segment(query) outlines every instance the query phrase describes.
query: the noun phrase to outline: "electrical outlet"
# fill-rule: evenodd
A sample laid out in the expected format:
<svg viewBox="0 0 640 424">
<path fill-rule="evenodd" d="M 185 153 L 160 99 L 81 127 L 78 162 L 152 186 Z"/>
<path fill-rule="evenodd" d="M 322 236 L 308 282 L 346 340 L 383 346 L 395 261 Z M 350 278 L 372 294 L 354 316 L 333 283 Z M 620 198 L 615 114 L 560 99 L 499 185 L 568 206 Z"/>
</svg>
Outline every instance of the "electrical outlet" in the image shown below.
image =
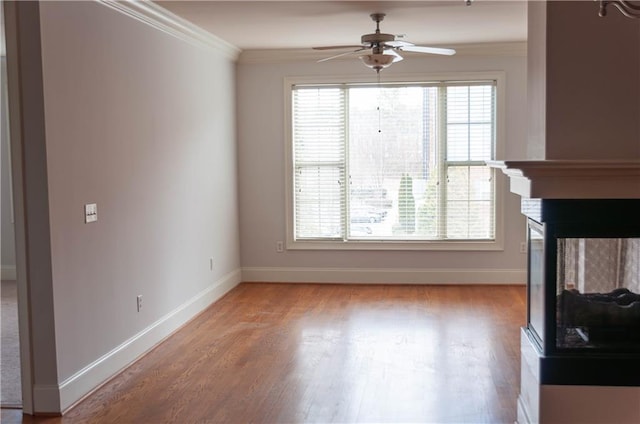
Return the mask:
<svg viewBox="0 0 640 424">
<path fill-rule="evenodd" d="M 276 244 L 276 252 L 279 253 L 283 253 L 284 249 L 284 245 L 283 241 L 277 241 Z"/>
<path fill-rule="evenodd" d="M 137 312 L 140 312 L 142 308 L 143 304 L 143 297 L 142 295 L 138 295 L 137 298 Z"/>
<path fill-rule="evenodd" d="M 526 254 L 527 252 L 527 243 L 525 242 L 521 242 L 520 245 L 520 253 Z"/>
</svg>

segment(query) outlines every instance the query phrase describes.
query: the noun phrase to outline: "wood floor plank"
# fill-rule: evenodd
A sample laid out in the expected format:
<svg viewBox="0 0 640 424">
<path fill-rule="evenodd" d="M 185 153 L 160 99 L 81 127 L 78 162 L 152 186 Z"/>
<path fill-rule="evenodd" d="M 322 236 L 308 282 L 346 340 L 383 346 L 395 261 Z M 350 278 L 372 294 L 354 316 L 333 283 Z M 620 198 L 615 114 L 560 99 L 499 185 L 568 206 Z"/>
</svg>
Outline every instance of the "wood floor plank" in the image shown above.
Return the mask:
<svg viewBox="0 0 640 424">
<path fill-rule="evenodd" d="M 222 423 L 371 422 L 512 423 L 516 417 L 516 401 L 519 388 L 519 328 L 525 321 L 525 288 L 521 286 L 336 285 L 253 283 L 240 285 L 171 337 L 70 411 L 62 418 L 21 417 L 18 413 L 2 410 L 2 423 Z"/>
</svg>

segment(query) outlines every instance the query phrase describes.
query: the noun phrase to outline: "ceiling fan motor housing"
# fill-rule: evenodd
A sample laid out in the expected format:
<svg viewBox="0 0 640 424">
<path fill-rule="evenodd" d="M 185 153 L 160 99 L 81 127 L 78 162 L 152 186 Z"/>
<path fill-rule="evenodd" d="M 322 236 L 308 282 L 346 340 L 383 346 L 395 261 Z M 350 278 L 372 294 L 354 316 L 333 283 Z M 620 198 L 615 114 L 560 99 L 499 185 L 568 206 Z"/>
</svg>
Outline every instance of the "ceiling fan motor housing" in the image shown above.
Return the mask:
<svg viewBox="0 0 640 424">
<path fill-rule="evenodd" d="M 366 34 L 361 37 L 361 41 L 363 45 L 374 45 L 391 41 L 395 41 L 396 36 L 392 34 L 378 33 L 373 33 L 371 34 Z"/>
</svg>

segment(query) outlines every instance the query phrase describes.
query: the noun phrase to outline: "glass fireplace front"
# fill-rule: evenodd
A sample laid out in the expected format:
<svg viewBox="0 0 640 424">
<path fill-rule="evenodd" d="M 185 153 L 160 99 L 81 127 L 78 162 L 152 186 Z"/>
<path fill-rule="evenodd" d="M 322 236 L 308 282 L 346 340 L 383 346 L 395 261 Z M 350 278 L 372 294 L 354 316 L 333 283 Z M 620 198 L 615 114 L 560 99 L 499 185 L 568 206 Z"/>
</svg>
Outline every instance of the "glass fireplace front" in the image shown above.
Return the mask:
<svg viewBox="0 0 640 424">
<path fill-rule="evenodd" d="M 561 349 L 579 349 L 629 351 L 640 350 L 640 238 L 558 238 L 557 243 L 556 326 L 556 348 Z"/>
</svg>

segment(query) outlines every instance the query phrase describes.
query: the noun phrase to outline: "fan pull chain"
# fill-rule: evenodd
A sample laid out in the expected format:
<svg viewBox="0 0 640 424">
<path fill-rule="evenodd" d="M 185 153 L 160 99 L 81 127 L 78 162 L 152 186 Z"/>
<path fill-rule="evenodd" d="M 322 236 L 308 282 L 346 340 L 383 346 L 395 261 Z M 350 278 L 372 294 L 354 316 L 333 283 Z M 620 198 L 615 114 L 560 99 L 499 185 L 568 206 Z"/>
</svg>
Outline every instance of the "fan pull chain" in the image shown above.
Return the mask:
<svg viewBox="0 0 640 424">
<path fill-rule="evenodd" d="M 378 69 L 377 74 L 378 95 L 378 104 L 377 108 L 378 114 L 378 133 L 381 133 L 381 115 L 380 100 L 381 94 L 380 77 L 380 73 Z"/>
</svg>

